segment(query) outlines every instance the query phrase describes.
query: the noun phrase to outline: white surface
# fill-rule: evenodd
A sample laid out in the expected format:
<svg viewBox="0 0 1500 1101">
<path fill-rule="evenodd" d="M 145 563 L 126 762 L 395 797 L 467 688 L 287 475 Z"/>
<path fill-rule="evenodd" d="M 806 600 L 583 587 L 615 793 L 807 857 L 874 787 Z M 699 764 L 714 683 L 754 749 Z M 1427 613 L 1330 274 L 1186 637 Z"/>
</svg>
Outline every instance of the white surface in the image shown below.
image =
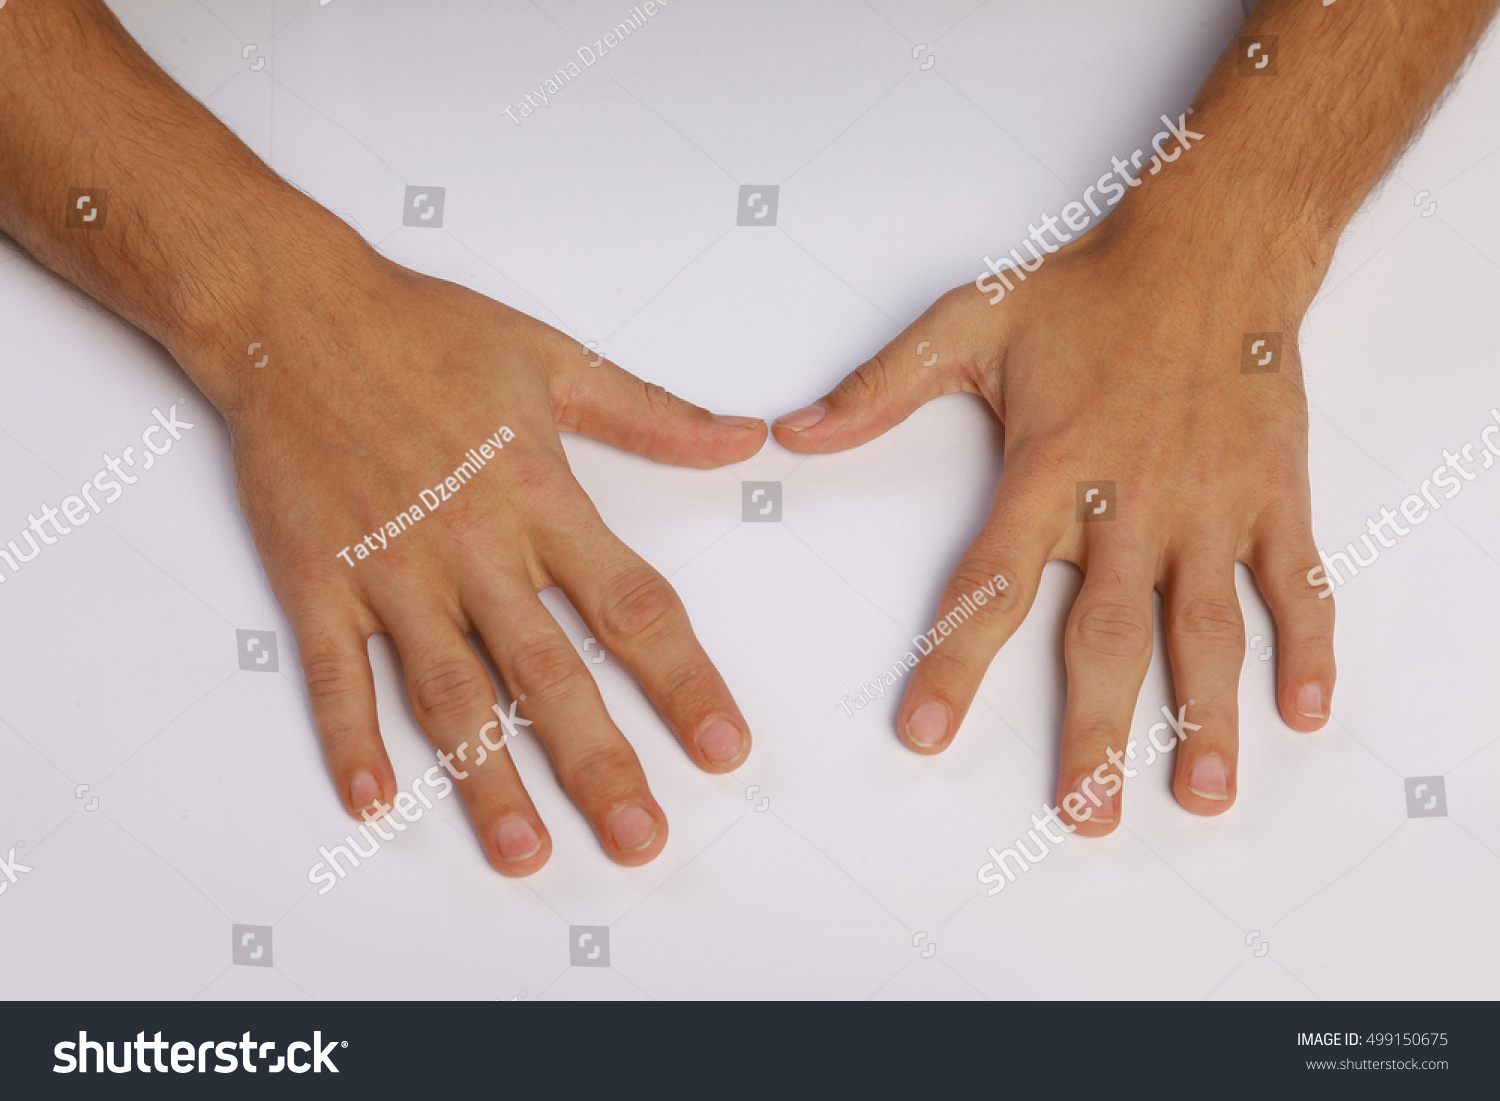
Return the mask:
<svg viewBox="0 0 1500 1101">
<path fill-rule="evenodd" d="M 164 353 L 13 251 L 0 252 L 1 540 L 45 499 L 56 503 L 179 396 L 198 428 L 119 502 L 0 586 L 0 845 L 32 866 L 0 899 L 2 997 L 1067 997 L 1495 997 L 1500 985 L 1493 916 L 1500 908 L 1500 748 L 1493 694 L 1500 608 L 1500 473 L 1490 472 L 1339 592 L 1337 721 L 1314 737 L 1290 732 L 1274 713 L 1274 663 L 1246 656 L 1239 804 L 1222 819 L 1194 819 L 1173 802 L 1166 763 L 1132 782 L 1124 828 L 1102 843 L 1072 839 L 997 897 L 985 897 L 974 872 L 1053 792 L 1062 696 L 1059 631 L 1077 576 L 1054 564 L 1030 620 L 993 666 L 956 745 L 935 760 L 908 753 L 890 730 L 898 695 L 848 718 L 834 701 L 891 666 L 930 619 L 946 575 L 983 520 L 998 467 L 997 428 L 976 401 L 949 397 L 857 452 L 802 461 L 773 445 L 737 470 L 681 472 L 570 439 L 575 470 L 616 532 L 671 577 L 755 730 L 756 751 L 734 778 L 699 774 L 613 659 L 596 667 L 608 705 L 637 748 L 674 831 L 663 857 L 639 871 L 611 865 L 529 741 L 517 761 L 555 837 L 555 858 L 530 881 L 506 881 L 487 868 L 453 799 L 321 898 L 305 878 L 318 850 L 350 831 L 317 752 L 286 621 L 274 604 L 234 505 L 223 426 Z M 1242 18 L 1237 0 L 1038 3 L 917 0 L 721 3 L 676 1 L 519 127 L 500 112 L 624 16 L 626 2 L 121 0 L 114 7 L 152 55 L 292 181 L 344 215 L 392 257 L 530 310 L 655 381 L 713 409 L 771 416 L 816 397 L 1041 211 L 1059 208 L 1185 105 Z M 1495 303 L 1500 292 L 1500 42 L 1494 40 L 1352 229 L 1303 334 L 1319 544 L 1342 545 L 1478 432 L 1500 400 Z M 384 732 L 403 785 L 431 763 L 383 640 L 373 645 Z M 785 479 L 784 523 L 740 524 L 740 479 Z M 739 184 L 781 183 L 778 228 L 733 228 Z M 230 965 L 230 923 L 274 925 L 274 969 Z M 238 672 L 235 628 L 276 630 L 281 673 Z M 443 230 L 401 228 L 406 184 L 447 188 Z M 1408 820 L 1402 777 L 1445 775 L 1449 817 Z M 610 925 L 613 967 L 570 967 L 568 925 Z M 1159 657 L 1137 707 L 1137 737 L 1169 696 Z M 1242 575 L 1249 633 L 1270 634 L 1268 614 Z M 575 641 L 587 633 L 570 610 L 551 601 Z M 1423 188 L 1440 204 L 1429 218 L 1413 202 Z M 910 56 L 919 42 L 938 58 L 928 71 Z"/>
</svg>

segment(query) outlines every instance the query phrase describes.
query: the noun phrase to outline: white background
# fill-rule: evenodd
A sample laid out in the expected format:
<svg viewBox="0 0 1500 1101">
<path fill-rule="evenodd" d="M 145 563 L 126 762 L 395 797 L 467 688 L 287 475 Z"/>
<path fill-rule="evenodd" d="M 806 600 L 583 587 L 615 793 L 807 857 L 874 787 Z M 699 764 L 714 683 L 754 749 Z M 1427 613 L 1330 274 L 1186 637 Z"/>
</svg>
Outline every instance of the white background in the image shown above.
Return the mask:
<svg viewBox="0 0 1500 1101">
<path fill-rule="evenodd" d="M 273 601 L 236 508 L 222 423 L 164 352 L 20 254 L 0 245 L 0 540 L 80 484 L 180 396 L 194 430 L 120 501 L 0 585 L 0 846 L 34 868 L 0 896 L 0 997 L 194 998 L 1087 997 L 1256 998 L 1495 997 L 1500 984 L 1493 915 L 1500 910 L 1500 748 L 1493 694 L 1500 607 L 1500 473 L 1488 472 L 1340 591 L 1336 717 L 1320 735 L 1292 733 L 1274 711 L 1274 662 L 1246 655 L 1239 803 L 1221 819 L 1195 819 L 1172 801 L 1166 762 L 1131 782 L 1123 827 L 1106 841 L 1071 839 L 995 898 L 975 878 L 987 845 L 1009 846 L 1053 791 L 1062 695 L 1060 628 L 1079 578 L 1053 564 L 1031 618 L 994 664 L 956 744 L 937 759 L 912 755 L 891 731 L 898 695 L 848 718 L 835 702 L 892 665 L 930 622 L 945 578 L 983 521 L 999 466 L 997 426 L 976 399 L 948 397 L 856 452 L 805 461 L 776 448 L 724 472 L 677 471 L 570 438 L 569 457 L 609 525 L 671 578 L 754 729 L 756 750 L 735 777 L 698 773 L 612 658 L 593 668 L 673 824 L 667 851 L 642 870 L 611 865 L 528 738 L 516 758 L 556 841 L 545 871 L 509 882 L 487 867 L 454 798 L 319 898 L 307 869 L 350 830 L 318 753 L 287 623 Z M 112 5 L 150 53 L 280 172 L 349 220 L 391 257 L 530 311 L 669 389 L 716 410 L 772 417 L 819 395 L 1045 210 L 1055 212 L 1184 109 L 1242 20 L 1237 0 L 672 2 L 520 126 L 501 113 L 625 16 L 626 2 L 122 0 Z M 1500 46 L 1493 40 L 1351 229 L 1303 332 L 1318 542 L 1340 547 L 1477 434 L 1500 403 L 1495 306 L 1500 290 Z M 373 642 L 384 734 L 403 785 L 433 762 L 401 693 L 392 648 Z M 783 523 L 741 524 L 740 480 L 783 480 Z M 230 924 L 274 925 L 274 968 L 231 965 Z M 777 227 L 735 228 L 739 184 L 781 184 Z M 570 967 L 568 925 L 610 926 L 611 968 Z M 276 631 L 280 673 L 239 671 L 235 629 Z M 446 187 L 442 229 L 401 227 L 406 185 Z M 1443 775 L 1449 816 L 1408 819 L 1403 777 Z M 1160 655 L 1137 707 L 1138 738 L 1170 696 Z M 1242 574 L 1249 634 L 1272 635 L 1267 612 Z M 580 648 L 587 632 L 568 607 L 547 598 Z"/>
</svg>

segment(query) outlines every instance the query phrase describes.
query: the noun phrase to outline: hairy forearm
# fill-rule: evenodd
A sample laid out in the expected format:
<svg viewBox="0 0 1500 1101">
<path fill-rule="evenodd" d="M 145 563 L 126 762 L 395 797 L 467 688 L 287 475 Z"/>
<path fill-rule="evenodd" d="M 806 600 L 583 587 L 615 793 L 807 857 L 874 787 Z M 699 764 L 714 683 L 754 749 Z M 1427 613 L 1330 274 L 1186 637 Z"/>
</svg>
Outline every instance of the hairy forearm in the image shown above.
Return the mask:
<svg viewBox="0 0 1500 1101">
<path fill-rule="evenodd" d="M 100 0 L 10 0 L 0 14 L 0 227 L 35 257 L 167 346 L 215 403 L 233 402 L 236 389 L 227 357 L 231 347 L 243 351 L 242 330 L 264 300 L 294 293 L 288 282 L 313 278 L 310 269 L 284 263 L 288 248 L 330 264 L 357 262 L 363 247 L 349 228 L 275 175 L 258 157 L 145 55 Z M 79 190 L 90 197 L 77 210 Z"/>
<path fill-rule="evenodd" d="M 1315 0 L 1262 0 L 1195 100 L 1190 125 L 1205 138 L 1121 207 L 1122 221 L 1174 240 L 1235 241 L 1239 253 L 1258 269 L 1281 272 L 1309 299 L 1321 281 L 1343 228 L 1422 123 L 1495 14 L 1500 0 L 1340 0 L 1326 7 Z M 1246 57 L 1246 40 L 1275 36 L 1273 61 L 1258 69 L 1271 47 Z"/>
</svg>

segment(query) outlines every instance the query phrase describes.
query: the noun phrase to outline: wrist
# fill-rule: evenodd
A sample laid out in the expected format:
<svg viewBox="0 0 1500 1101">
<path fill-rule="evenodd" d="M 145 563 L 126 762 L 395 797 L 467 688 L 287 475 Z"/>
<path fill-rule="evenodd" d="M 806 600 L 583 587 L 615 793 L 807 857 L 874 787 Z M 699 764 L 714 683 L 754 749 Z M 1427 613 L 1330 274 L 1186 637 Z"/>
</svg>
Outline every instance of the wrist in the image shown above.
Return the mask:
<svg viewBox="0 0 1500 1101">
<path fill-rule="evenodd" d="M 1259 301 L 1279 313 L 1292 313 L 1298 322 L 1324 280 L 1342 227 L 1290 204 L 1274 202 L 1234 177 L 1227 178 L 1213 163 L 1198 163 L 1167 174 L 1131 195 L 1105 224 L 1109 231 L 1105 242 L 1201 288 L 1213 287 L 1219 295 L 1237 295 L 1248 304 Z"/>
<path fill-rule="evenodd" d="M 350 287 L 380 277 L 391 266 L 340 218 L 274 177 L 213 223 L 209 247 L 201 247 L 166 280 L 158 299 L 156 336 L 226 419 L 243 405 L 263 356 L 277 354 L 272 328 L 285 332 L 288 320 L 349 293 Z"/>
</svg>

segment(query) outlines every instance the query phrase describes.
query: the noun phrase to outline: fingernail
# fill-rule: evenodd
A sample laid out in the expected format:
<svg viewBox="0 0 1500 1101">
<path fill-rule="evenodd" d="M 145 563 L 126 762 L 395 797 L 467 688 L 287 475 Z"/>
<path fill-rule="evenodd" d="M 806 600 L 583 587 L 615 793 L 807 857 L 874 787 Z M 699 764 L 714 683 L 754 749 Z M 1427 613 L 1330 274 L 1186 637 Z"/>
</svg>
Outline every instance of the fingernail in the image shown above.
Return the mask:
<svg viewBox="0 0 1500 1101">
<path fill-rule="evenodd" d="M 380 801 L 380 791 L 379 786 L 373 775 L 366 771 L 361 771 L 355 775 L 350 784 L 350 803 L 357 813 L 369 809 Z"/>
<path fill-rule="evenodd" d="M 823 419 L 827 411 L 825 407 L 818 404 L 795 411 L 777 419 L 776 425 L 796 431 L 800 431 L 813 427 Z"/>
<path fill-rule="evenodd" d="M 761 418 L 729 415 L 715 415 L 714 419 L 723 425 L 741 429 L 748 429 L 756 427 L 762 423 Z"/>
<path fill-rule="evenodd" d="M 907 733 L 910 740 L 915 744 L 925 747 L 935 746 L 942 741 L 948 731 L 948 713 L 944 705 L 935 701 L 929 701 L 919 706 L 912 714 L 907 723 Z"/>
<path fill-rule="evenodd" d="M 1296 697 L 1295 706 L 1297 713 L 1305 717 L 1316 719 L 1326 719 L 1322 691 L 1317 685 L 1307 685 L 1299 689 Z"/>
<path fill-rule="evenodd" d="M 1222 801 L 1229 799 L 1228 791 L 1227 774 L 1223 764 L 1216 756 L 1205 756 L 1196 763 L 1191 771 L 1188 783 L 1189 790 L 1200 797 L 1213 800 Z"/>
<path fill-rule="evenodd" d="M 631 853 L 645 848 L 654 840 L 658 826 L 655 818 L 644 809 L 636 805 L 630 805 L 617 810 L 609 821 L 609 832 L 616 847 L 623 853 Z"/>
<path fill-rule="evenodd" d="M 1103 824 L 1111 824 L 1115 822 L 1115 811 L 1111 795 L 1105 791 L 1100 783 L 1090 777 L 1086 789 L 1082 783 L 1075 789 L 1084 800 L 1087 810 L 1091 812 L 1087 821 Z M 1084 809 L 1080 808 L 1080 813 L 1084 813 Z"/>
<path fill-rule="evenodd" d="M 535 854 L 541 848 L 541 840 L 528 820 L 520 816 L 513 816 L 502 821 L 496 828 L 495 834 L 497 846 L 503 860 L 508 863 L 523 860 Z"/>
<path fill-rule="evenodd" d="M 698 746 L 706 758 L 714 764 L 727 764 L 739 758 L 743 752 L 744 739 L 740 730 L 727 720 L 720 718 L 709 724 L 698 736 Z"/>
</svg>

